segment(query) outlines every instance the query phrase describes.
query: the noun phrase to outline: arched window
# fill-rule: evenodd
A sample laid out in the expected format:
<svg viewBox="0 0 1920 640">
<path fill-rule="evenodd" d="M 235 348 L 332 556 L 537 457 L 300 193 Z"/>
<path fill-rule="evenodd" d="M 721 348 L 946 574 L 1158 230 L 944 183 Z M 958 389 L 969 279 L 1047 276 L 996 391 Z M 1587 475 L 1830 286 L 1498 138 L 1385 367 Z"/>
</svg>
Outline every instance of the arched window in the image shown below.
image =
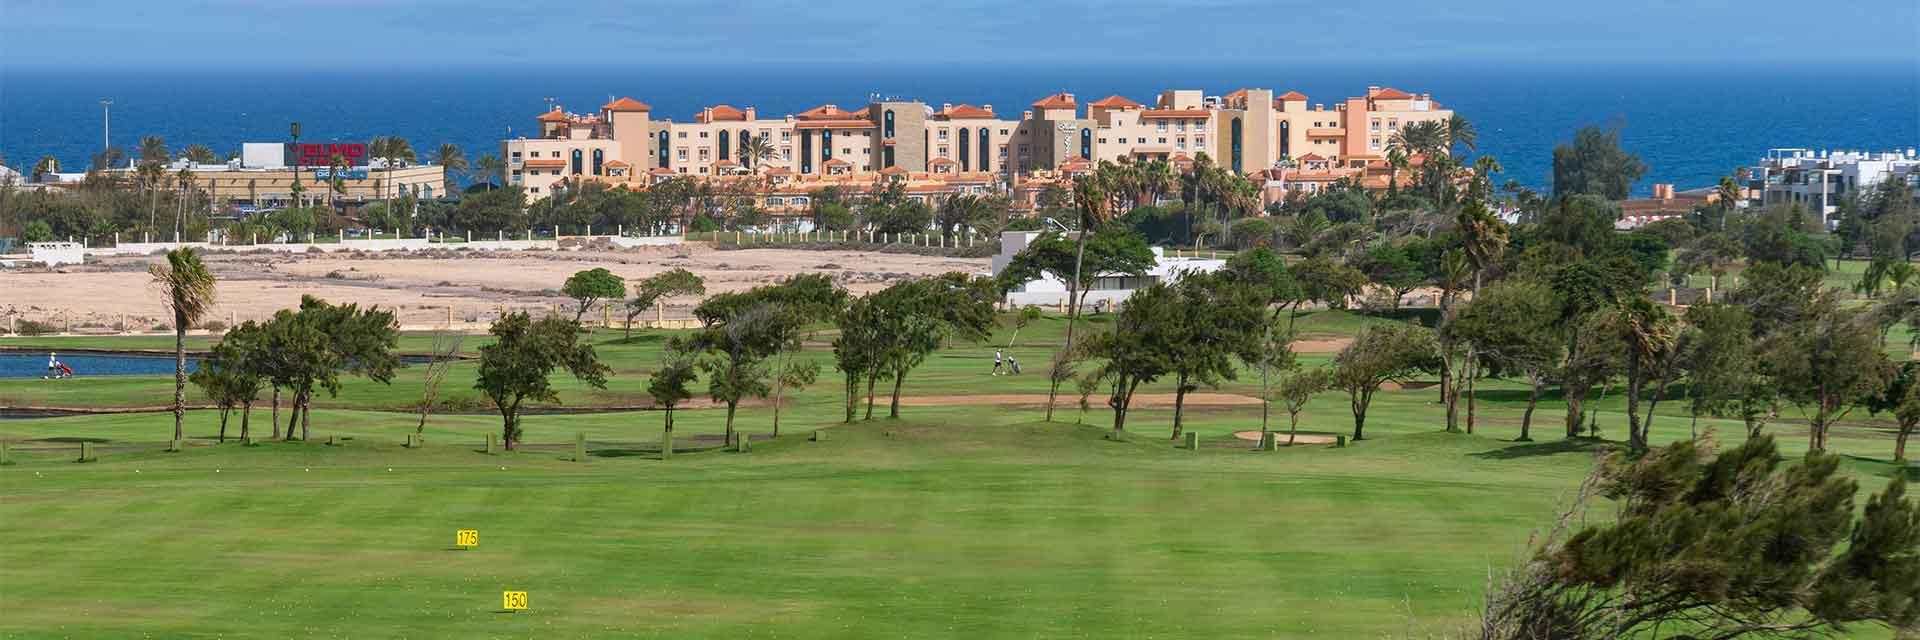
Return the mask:
<svg viewBox="0 0 1920 640">
<path fill-rule="evenodd" d="M 751 136 L 749 131 L 745 129 L 740 129 L 736 135 L 736 139 L 735 146 L 745 145 Z M 743 153 L 739 159 L 742 164 L 751 168 L 752 164 L 758 162 L 759 158 L 749 158 Z"/>
<path fill-rule="evenodd" d="M 1082 128 L 1080 132 L 1080 156 L 1091 161 L 1092 155 L 1092 133 L 1090 128 Z"/>
<path fill-rule="evenodd" d="M 1243 133 L 1242 118 L 1235 117 L 1230 122 L 1230 144 L 1231 170 L 1236 173 L 1242 173 L 1243 155 Z"/>
<path fill-rule="evenodd" d="M 886 110 L 883 116 L 883 138 L 890 139 L 895 136 L 895 116 L 893 110 Z"/>
<path fill-rule="evenodd" d="M 718 159 L 728 161 L 731 147 L 730 142 L 730 132 L 724 129 L 719 131 L 718 140 Z"/>
<path fill-rule="evenodd" d="M 990 156 L 989 129 L 985 127 L 981 127 L 978 131 L 977 141 L 978 147 L 978 158 L 979 170 L 983 172 L 990 172 Z"/>
<path fill-rule="evenodd" d="M 823 161 L 832 159 L 833 155 L 833 135 L 831 130 L 823 129 L 821 132 L 821 158 Z"/>
<path fill-rule="evenodd" d="M 670 138 L 668 130 L 661 130 L 658 135 L 658 166 L 662 168 L 670 168 Z"/>
<path fill-rule="evenodd" d="M 604 150 L 600 149 L 595 149 L 592 153 L 592 173 L 595 175 L 603 175 Z"/>
<path fill-rule="evenodd" d="M 1290 158 L 1290 123 L 1286 121 L 1279 122 L 1279 154 L 1281 158 Z"/>
<path fill-rule="evenodd" d="M 958 156 L 962 171 L 971 171 L 971 163 L 970 130 L 964 128 L 960 128 L 958 134 Z"/>
<path fill-rule="evenodd" d="M 583 173 L 583 155 L 582 151 L 578 149 L 571 150 L 571 173 L 577 175 Z"/>
</svg>

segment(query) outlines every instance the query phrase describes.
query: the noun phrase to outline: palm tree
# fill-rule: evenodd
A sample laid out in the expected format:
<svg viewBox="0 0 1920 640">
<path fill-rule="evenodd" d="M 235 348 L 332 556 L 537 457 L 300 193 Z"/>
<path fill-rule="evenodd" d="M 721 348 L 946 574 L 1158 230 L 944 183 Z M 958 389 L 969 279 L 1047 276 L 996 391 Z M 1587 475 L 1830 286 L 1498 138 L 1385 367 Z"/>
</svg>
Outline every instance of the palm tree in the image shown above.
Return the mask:
<svg viewBox="0 0 1920 640">
<path fill-rule="evenodd" d="M 1086 245 L 1097 226 L 1105 223 L 1109 214 L 1108 196 L 1091 177 L 1081 177 L 1074 182 L 1074 203 L 1078 212 L 1079 221 L 1073 282 L 1069 283 L 1069 323 L 1066 333 L 1064 352 L 1073 353 L 1075 330 L 1080 309 L 1080 300 L 1084 296 L 1082 272 Z M 1051 421 L 1060 379 L 1056 376 L 1051 376 L 1047 416 L 1047 421 Z"/>
<path fill-rule="evenodd" d="M 166 252 L 166 263 L 149 267 L 153 281 L 162 291 L 166 307 L 172 312 L 176 339 L 176 363 L 174 405 L 174 440 L 183 440 L 186 380 L 184 339 L 188 328 L 200 322 L 213 306 L 216 295 L 215 280 L 194 248 L 184 247 Z"/>
<path fill-rule="evenodd" d="M 496 155 L 486 154 L 479 157 L 475 164 L 477 171 L 485 177 L 485 183 L 489 191 L 493 189 L 496 184 L 496 179 L 502 176 L 504 172 L 504 164 Z"/>
<path fill-rule="evenodd" d="M 208 147 L 202 144 L 196 143 L 188 146 L 182 153 L 182 157 L 194 163 L 201 164 L 213 164 L 219 161 L 217 155 Z"/>
<path fill-rule="evenodd" d="M 139 157 L 142 162 L 151 162 L 163 165 L 171 160 L 169 152 L 162 137 L 158 136 L 146 136 L 140 139 Z"/>
<path fill-rule="evenodd" d="M 39 182 L 43 180 L 45 176 L 60 172 L 60 163 L 57 158 L 49 155 L 39 159 L 34 166 L 31 177 L 34 182 Z"/>
<path fill-rule="evenodd" d="M 463 150 L 458 146 L 452 143 L 443 143 L 436 151 L 434 155 L 434 163 L 440 165 L 448 172 L 458 175 L 464 176 L 470 167 Z"/>
<path fill-rule="evenodd" d="M 344 155 L 340 153 L 334 153 L 329 157 L 328 194 L 327 199 L 329 215 L 333 215 L 336 204 L 335 193 L 344 193 L 345 189 L 342 177 L 347 167 L 347 162 Z"/>
<path fill-rule="evenodd" d="M 758 171 L 765 161 L 771 160 L 777 156 L 777 151 L 769 140 L 756 136 L 742 136 L 738 145 L 738 155 L 741 161 L 751 170 Z"/>
<path fill-rule="evenodd" d="M 1469 151 L 1477 151 L 1477 131 L 1471 123 L 1462 115 L 1455 113 L 1449 117 L 1444 126 L 1446 145 L 1448 149 L 1458 146 L 1464 147 Z"/>
<path fill-rule="evenodd" d="M 1716 188 L 1716 195 L 1724 211 L 1731 212 L 1741 199 L 1741 189 L 1732 176 L 1722 176 Z"/>
<path fill-rule="evenodd" d="M 385 161 L 384 171 L 387 176 L 387 188 L 394 186 L 393 172 L 407 162 L 416 161 L 416 155 L 410 144 L 406 139 L 395 136 L 383 136 L 374 138 L 369 144 L 369 152 Z M 390 199 L 385 188 L 380 190 L 380 196 L 384 199 Z"/>
<path fill-rule="evenodd" d="M 180 238 L 185 232 L 184 219 L 186 215 L 187 201 L 193 189 L 195 174 L 187 167 L 182 167 L 175 176 L 179 187 L 179 193 L 177 199 L 175 230 L 176 239 Z"/>
<path fill-rule="evenodd" d="M 1448 139 L 1444 124 L 1438 121 L 1421 121 L 1408 124 L 1392 134 L 1389 139 L 1388 150 L 1398 149 L 1409 156 L 1423 154 L 1430 155 L 1446 148 Z"/>
<path fill-rule="evenodd" d="M 1389 194 L 1398 193 L 1398 177 L 1408 166 L 1408 155 L 1404 149 L 1396 147 L 1389 147 L 1386 158 L 1390 168 Z"/>
</svg>

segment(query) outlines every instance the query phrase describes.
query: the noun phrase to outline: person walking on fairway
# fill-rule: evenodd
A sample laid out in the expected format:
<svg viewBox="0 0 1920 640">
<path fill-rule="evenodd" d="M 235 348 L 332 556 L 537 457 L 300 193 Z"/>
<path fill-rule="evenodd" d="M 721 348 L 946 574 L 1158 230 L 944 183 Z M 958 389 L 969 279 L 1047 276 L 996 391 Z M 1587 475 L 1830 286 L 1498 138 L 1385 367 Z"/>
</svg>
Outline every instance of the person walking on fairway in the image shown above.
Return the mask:
<svg viewBox="0 0 1920 640">
<path fill-rule="evenodd" d="M 47 367 L 48 371 L 47 378 L 55 378 L 59 376 L 60 364 L 57 358 L 57 353 L 50 352 L 49 359 Z"/>
<path fill-rule="evenodd" d="M 994 361 L 991 375 L 1001 375 L 1003 366 L 1003 355 L 1000 350 L 996 349 L 994 356 Z"/>
</svg>

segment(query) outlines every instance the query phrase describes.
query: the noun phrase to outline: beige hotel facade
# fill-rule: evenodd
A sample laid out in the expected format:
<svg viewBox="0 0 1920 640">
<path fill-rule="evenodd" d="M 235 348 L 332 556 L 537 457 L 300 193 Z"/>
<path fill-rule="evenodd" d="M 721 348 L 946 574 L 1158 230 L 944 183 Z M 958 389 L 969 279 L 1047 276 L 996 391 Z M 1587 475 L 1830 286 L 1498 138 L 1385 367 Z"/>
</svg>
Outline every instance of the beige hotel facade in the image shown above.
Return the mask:
<svg viewBox="0 0 1920 640">
<path fill-rule="evenodd" d="M 1390 136 L 1399 129 L 1422 120 L 1445 120 L 1453 114 L 1427 95 L 1369 86 L 1364 95 L 1318 104 L 1299 92 L 1276 93 L 1267 89 L 1244 89 L 1212 97 L 1199 90 L 1165 90 L 1148 105 L 1117 95 L 1085 103 L 1069 92 L 1046 96 L 1017 114 L 1001 114 L 990 105 L 942 104 L 937 107 L 917 101 L 876 101 L 856 109 L 827 104 L 795 114 L 767 117 L 752 107 L 710 106 L 682 121 L 657 115 L 649 105 L 631 98 L 614 99 L 593 113 L 571 113 L 559 107 L 538 116 L 538 135 L 501 141 L 506 183 L 525 187 L 533 200 L 548 196 L 556 183 L 570 177 L 643 187 L 674 176 L 724 179 L 730 176 L 775 176 L 792 191 L 808 183 L 856 183 L 892 176 L 918 183 L 955 183 L 974 193 L 988 183 L 1009 190 L 1027 178 L 1055 176 L 1102 161 L 1159 159 L 1182 165 L 1201 152 L 1242 175 L 1272 180 L 1310 160 L 1321 173 L 1382 167 Z M 761 139 L 766 158 L 742 158 L 742 139 Z"/>
</svg>

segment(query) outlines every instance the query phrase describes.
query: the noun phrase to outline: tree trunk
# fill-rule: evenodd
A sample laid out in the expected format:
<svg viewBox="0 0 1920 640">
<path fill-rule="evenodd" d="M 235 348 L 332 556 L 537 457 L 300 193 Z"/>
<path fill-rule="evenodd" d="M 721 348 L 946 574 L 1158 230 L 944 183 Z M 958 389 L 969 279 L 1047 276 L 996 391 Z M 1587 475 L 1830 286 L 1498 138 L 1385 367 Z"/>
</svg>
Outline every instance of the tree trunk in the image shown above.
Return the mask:
<svg viewBox="0 0 1920 640">
<path fill-rule="evenodd" d="M 184 439 L 185 391 L 187 380 L 185 370 L 184 343 L 186 331 L 186 319 L 183 315 L 176 313 L 175 323 L 176 333 L 176 362 L 174 400 L 173 406 L 174 426 L 173 440 L 180 440 Z"/>
<path fill-rule="evenodd" d="M 857 412 L 859 395 L 859 374 L 851 372 L 845 374 L 844 405 L 844 424 L 853 422 Z"/>
<path fill-rule="evenodd" d="M 1354 431 L 1352 440 L 1357 441 L 1364 439 L 1364 424 L 1372 392 L 1371 390 L 1363 390 L 1358 392 L 1350 392 L 1350 407 L 1354 420 Z"/>
<path fill-rule="evenodd" d="M 725 423 L 724 442 L 730 444 L 737 444 L 735 440 L 736 436 L 734 428 L 734 419 L 737 406 L 737 400 L 731 400 L 727 402 L 727 409 Z"/>
<path fill-rule="evenodd" d="M 1584 408 L 1584 392 L 1577 392 L 1573 390 L 1563 389 L 1565 396 L 1566 412 L 1564 423 L 1567 438 L 1578 437 L 1585 417 Z"/>
<path fill-rule="evenodd" d="M 783 396 L 784 385 L 778 385 L 775 390 L 773 405 L 772 437 L 777 439 L 779 435 L 779 426 L 782 400 Z"/>
<path fill-rule="evenodd" d="M 866 400 L 866 404 L 864 420 L 872 420 L 874 401 L 874 390 L 877 379 L 877 374 L 875 375 L 869 375 L 867 379 Z"/>
<path fill-rule="evenodd" d="M 229 406 L 223 406 L 220 410 L 220 419 L 218 439 L 219 443 L 224 444 L 226 436 L 227 427 L 230 414 L 233 409 Z"/>
<path fill-rule="evenodd" d="M 1544 386 L 1540 380 L 1536 379 L 1532 381 L 1528 402 L 1524 411 L 1520 434 L 1516 441 L 1523 442 L 1532 441 L 1530 434 L 1530 425 L 1531 419 Z"/>
<path fill-rule="evenodd" d="M 1288 446 L 1294 446 L 1297 436 L 1298 413 L 1290 410 L 1289 415 L 1290 424 Z M 1264 435 L 1262 441 L 1264 443 Z"/>
<path fill-rule="evenodd" d="M 311 410 L 310 405 L 311 394 L 305 394 L 301 400 L 300 415 L 301 439 L 304 442 L 310 441 L 310 414 Z"/>
<path fill-rule="evenodd" d="M 662 449 L 661 455 L 663 461 L 671 457 L 673 450 L 673 405 L 667 405 L 665 411 L 663 434 Z"/>
<path fill-rule="evenodd" d="M 243 403 L 242 408 L 242 418 L 240 430 L 240 437 L 244 440 L 250 436 L 250 420 L 251 406 L 253 402 L 251 399 Z"/>
<path fill-rule="evenodd" d="M 1068 317 L 1069 323 L 1066 333 L 1064 351 L 1071 353 L 1074 347 L 1075 330 L 1080 306 L 1078 299 L 1081 286 L 1085 247 L 1090 231 L 1086 224 L 1082 224 L 1076 242 L 1076 255 L 1073 281 L 1069 285 L 1069 306 Z M 1047 423 L 1052 421 L 1060 381 L 1058 377 L 1049 374 L 1050 381 L 1046 417 Z"/>
<path fill-rule="evenodd" d="M 1181 436 L 1183 428 L 1183 415 L 1184 399 L 1188 391 L 1188 375 L 1183 373 L 1178 375 L 1176 389 L 1176 399 L 1173 417 L 1172 435 L 1171 440 L 1178 441 Z"/>
<path fill-rule="evenodd" d="M 1909 422 L 1901 425 L 1899 430 L 1896 435 L 1894 457 L 1894 461 L 1903 463 L 1907 460 L 1906 455 L 1906 446 L 1911 435 L 1915 430 L 1916 424 L 1920 424 L 1920 422 Z"/>
<path fill-rule="evenodd" d="M 277 385 L 273 387 L 271 419 L 270 421 L 272 428 L 271 438 L 276 440 L 280 438 L 280 421 L 281 389 Z"/>
<path fill-rule="evenodd" d="M 1476 418 L 1476 399 L 1475 395 L 1478 375 L 1478 365 L 1476 349 L 1470 345 L 1468 349 L 1466 366 L 1467 372 L 1465 381 L 1467 406 L 1466 417 L 1466 434 L 1475 434 Z"/>
<path fill-rule="evenodd" d="M 283 440 L 290 441 L 294 439 L 295 427 L 299 419 L 299 414 L 301 409 L 300 392 L 295 391 L 290 399 L 289 404 L 288 418 L 285 431 L 283 436 Z"/>
<path fill-rule="evenodd" d="M 894 377 L 889 409 L 889 418 L 899 419 L 900 397 L 906 371 L 902 370 L 896 370 Z"/>
<path fill-rule="evenodd" d="M 507 411 L 502 411 L 502 417 L 503 421 L 502 442 L 504 449 L 508 451 L 514 450 L 514 443 L 517 430 L 515 423 L 516 417 Z"/>
</svg>

